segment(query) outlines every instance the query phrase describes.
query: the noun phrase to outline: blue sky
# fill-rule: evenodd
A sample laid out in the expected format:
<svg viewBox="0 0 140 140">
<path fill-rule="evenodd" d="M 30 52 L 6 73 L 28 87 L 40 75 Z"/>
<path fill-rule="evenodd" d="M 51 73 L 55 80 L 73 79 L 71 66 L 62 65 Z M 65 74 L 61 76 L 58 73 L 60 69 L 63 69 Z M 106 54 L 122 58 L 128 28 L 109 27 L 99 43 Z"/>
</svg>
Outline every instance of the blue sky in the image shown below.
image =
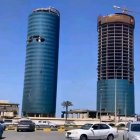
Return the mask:
<svg viewBox="0 0 140 140">
<path fill-rule="evenodd" d="M 28 15 L 36 8 L 52 6 L 59 10 L 61 15 L 60 32 L 60 39 L 58 79 L 57 104 L 57 116 L 60 116 L 60 113 L 63 109 L 61 104 L 64 100 L 68 100 L 73 103 L 73 107 L 70 109 L 96 109 L 96 95 L 97 69 L 97 17 L 100 15 L 106 15 L 121 11 L 115 11 L 112 7 L 113 5 L 117 5 L 122 7 L 126 7 L 131 10 L 138 13 L 131 13 L 135 18 L 136 21 L 134 42 L 135 46 L 135 52 L 134 50 L 135 58 L 135 99 L 136 113 L 140 113 L 139 105 L 140 106 L 139 100 L 140 98 L 140 85 L 139 87 L 140 79 L 139 73 L 140 71 L 140 67 L 139 63 L 140 57 L 139 53 L 140 51 L 139 45 L 140 31 L 140 7 L 139 9 L 140 1 L 138 0 L 72 0 L 1 0 L 0 9 L 0 76 L 0 100 L 9 100 L 10 102 L 14 102 L 19 103 L 21 108 L 23 89 L 24 72 L 25 62 L 26 39 L 27 33 Z"/>
</svg>

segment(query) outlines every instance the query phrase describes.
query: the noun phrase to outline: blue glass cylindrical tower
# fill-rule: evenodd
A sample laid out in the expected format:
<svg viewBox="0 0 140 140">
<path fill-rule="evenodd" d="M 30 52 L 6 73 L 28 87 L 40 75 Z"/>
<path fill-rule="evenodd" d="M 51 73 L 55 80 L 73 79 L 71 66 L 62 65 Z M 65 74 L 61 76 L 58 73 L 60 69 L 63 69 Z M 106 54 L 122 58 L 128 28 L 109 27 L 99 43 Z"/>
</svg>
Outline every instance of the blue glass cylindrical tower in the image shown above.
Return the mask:
<svg viewBox="0 0 140 140">
<path fill-rule="evenodd" d="M 23 116 L 35 116 L 39 117 L 39 116 L 43 117 L 43 116 L 47 117 L 47 116 L 51 117 L 55 116 L 56 106 L 57 79 L 58 60 L 59 40 L 59 34 L 60 16 L 59 12 L 55 9 L 50 7 L 48 8 L 40 8 L 33 11 L 31 15 L 29 15 L 28 28 L 27 42 L 26 55 L 25 73 L 24 84 L 23 99 L 22 106 L 22 110 Z"/>
<path fill-rule="evenodd" d="M 103 112 L 103 111 L 115 113 L 115 115 L 130 116 L 134 116 L 135 114 L 134 87 L 134 39 L 133 41 L 134 35 L 134 30 L 135 24 L 134 17 L 130 15 L 123 13 L 117 13 L 111 15 L 98 17 L 98 72 L 97 93 L 97 110 Z"/>
</svg>

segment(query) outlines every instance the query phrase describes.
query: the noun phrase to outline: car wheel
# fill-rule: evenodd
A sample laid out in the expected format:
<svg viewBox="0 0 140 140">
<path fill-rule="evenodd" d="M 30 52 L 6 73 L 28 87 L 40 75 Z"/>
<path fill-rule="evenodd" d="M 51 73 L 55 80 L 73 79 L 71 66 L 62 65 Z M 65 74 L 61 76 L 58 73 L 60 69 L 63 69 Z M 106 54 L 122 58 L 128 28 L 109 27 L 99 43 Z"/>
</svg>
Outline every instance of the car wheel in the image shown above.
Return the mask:
<svg viewBox="0 0 140 140">
<path fill-rule="evenodd" d="M 85 135 L 81 135 L 80 138 L 80 140 L 87 140 L 87 136 Z"/>
<path fill-rule="evenodd" d="M 114 138 L 114 136 L 113 135 L 109 135 L 107 138 L 107 140 L 113 140 Z"/>
</svg>

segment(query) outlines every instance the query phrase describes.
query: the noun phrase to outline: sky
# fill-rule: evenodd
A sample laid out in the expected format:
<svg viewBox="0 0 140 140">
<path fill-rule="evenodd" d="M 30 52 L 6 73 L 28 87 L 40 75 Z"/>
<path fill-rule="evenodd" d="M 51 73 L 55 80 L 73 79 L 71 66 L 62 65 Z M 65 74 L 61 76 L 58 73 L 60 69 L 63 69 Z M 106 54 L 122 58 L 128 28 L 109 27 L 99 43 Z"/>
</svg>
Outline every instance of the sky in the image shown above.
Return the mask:
<svg viewBox="0 0 140 140">
<path fill-rule="evenodd" d="M 134 43 L 134 52 L 135 74 L 135 112 L 140 114 L 140 101 L 140 85 L 139 87 L 140 79 L 140 62 L 139 64 L 140 56 L 139 54 L 140 50 L 139 46 L 140 30 L 140 7 L 139 9 L 140 1 L 138 0 L 1 0 L 0 9 L 0 76 L 0 100 L 8 100 L 13 103 L 20 103 L 20 111 L 22 104 L 23 89 L 24 73 L 25 66 L 26 46 L 27 33 L 28 17 L 30 13 L 31 15 L 33 9 L 40 8 L 46 8 L 50 6 L 55 7 L 60 13 L 60 32 L 59 55 L 58 77 L 57 98 L 57 116 L 61 116 L 61 111 L 65 109 L 60 105 L 63 101 L 67 100 L 71 101 L 74 105 L 69 109 L 89 109 L 96 110 L 96 99 L 97 77 L 97 51 L 98 47 L 97 32 L 97 17 L 101 15 L 106 15 L 121 11 L 113 9 L 113 5 L 117 5 L 121 7 L 125 7 L 134 12 L 130 13 L 135 17 L 136 24 L 135 28 Z"/>
</svg>

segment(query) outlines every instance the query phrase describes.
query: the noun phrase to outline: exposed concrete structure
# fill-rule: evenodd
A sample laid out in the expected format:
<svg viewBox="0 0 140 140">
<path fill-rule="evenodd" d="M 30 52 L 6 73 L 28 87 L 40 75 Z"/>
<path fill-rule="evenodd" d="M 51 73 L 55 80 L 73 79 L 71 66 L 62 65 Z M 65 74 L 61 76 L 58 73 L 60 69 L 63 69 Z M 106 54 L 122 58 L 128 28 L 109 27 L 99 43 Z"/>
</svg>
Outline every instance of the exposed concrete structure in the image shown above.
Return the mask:
<svg viewBox="0 0 140 140">
<path fill-rule="evenodd" d="M 113 112 L 117 115 L 126 116 L 134 116 L 135 114 L 134 92 L 134 34 L 135 20 L 133 16 L 127 14 L 121 13 L 114 13 L 116 14 L 112 14 L 105 16 L 99 16 L 98 19 L 98 71 L 97 92 L 97 110 L 100 111 Z"/>
</svg>

